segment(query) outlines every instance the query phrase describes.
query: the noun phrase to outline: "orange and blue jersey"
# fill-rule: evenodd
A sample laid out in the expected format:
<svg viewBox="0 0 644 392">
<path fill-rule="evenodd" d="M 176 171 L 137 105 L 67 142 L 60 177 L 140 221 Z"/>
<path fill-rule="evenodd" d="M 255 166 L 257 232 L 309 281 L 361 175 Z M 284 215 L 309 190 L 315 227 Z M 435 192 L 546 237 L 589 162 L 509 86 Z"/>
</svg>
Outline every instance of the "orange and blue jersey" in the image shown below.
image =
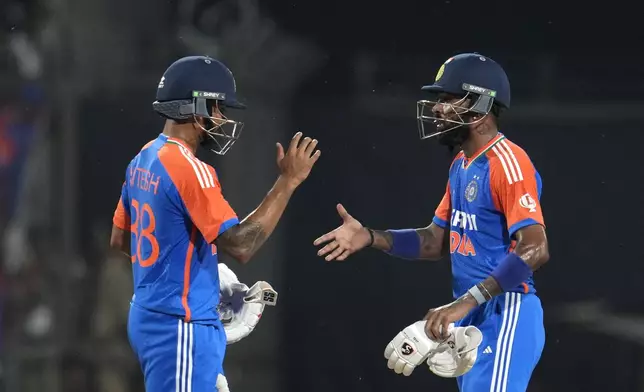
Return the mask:
<svg viewBox="0 0 644 392">
<path fill-rule="evenodd" d="M 224 197 L 214 168 L 198 159 L 184 142 L 161 134 L 158 138 L 148 143 L 129 164 L 118 205 L 113 218 L 114 225 L 131 233 L 131 260 L 133 269 L 134 291 L 132 303 L 150 311 L 177 316 L 188 322 L 208 324 L 218 319 L 216 308 L 219 301 L 219 283 L 217 250 L 213 242 L 225 230 L 239 223 L 237 216 Z"/>
<path fill-rule="evenodd" d="M 461 296 L 470 288 L 488 277 L 503 258 L 514 249 L 516 242 L 514 236 L 517 231 L 524 227 L 535 224 L 544 225 L 540 201 L 542 182 L 539 174 L 525 151 L 500 133 L 469 159 L 461 152 L 455 158 L 450 169 L 445 195 L 436 210 L 433 222 L 441 227 L 450 229 L 450 249 L 453 278 L 453 293 L 455 298 Z M 532 277 L 511 291 L 526 293 L 536 292 Z"/>
</svg>

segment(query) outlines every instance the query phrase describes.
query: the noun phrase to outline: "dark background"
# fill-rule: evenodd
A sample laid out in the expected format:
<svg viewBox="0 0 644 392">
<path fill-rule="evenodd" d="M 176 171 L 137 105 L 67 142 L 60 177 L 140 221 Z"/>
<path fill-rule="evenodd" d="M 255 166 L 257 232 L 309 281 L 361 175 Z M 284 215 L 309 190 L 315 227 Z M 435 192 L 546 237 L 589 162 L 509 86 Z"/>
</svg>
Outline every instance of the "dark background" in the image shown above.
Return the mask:
<svg viewBox="0 0 644 392">
<path fill-rule="evenodd" d="M 4 385 L 6 391 L 142 391 L 139 372 L 124 335 L 131 284 L 129 263 L 105 248 L 126 165 L 142 145 L 159 133 L 164 122 L 150 110 L 161 73 L 176 57 L 204 53 L 225 61 L 236 74 L 239 93 L 250 108 L 239 116 L 247 123 L 241 139 L 224 158 L 205 153 L 200 156 L 217 168 L 227 199 L 242 217 L 258 204 L 277 176 L 274 142 L 286 143 L 297 130 L 319 139 L 322 157 L 293 199 L 274 236 L 247 267 L 230 264 L 245 283 L 268 279 L 280 293 L 279 307 L 268 310 L 254 335 L 228 349 L 226 368 L 232 391 L 377 391 L 456 390 L 455 381 L 440 379 L 422 368 L 406 379 L 386 369 L 384 346 L 402 328 L 423 316 L 428 308 L 448 302 L 451 294 L 449 262 L 401 261 L 368 249 L 341 263 L 326 263 L 316 255 L 313 239 L 340 224 L 334 205 L 340 201 L 363 224 L 382 229 L 427 226 L 444 191 L 451 156 L 433 140 L 419 140 L 414 112 L 421 86 L 432 81 L 441 63 L 458 52 L 477 51 L 498 61 L 508 73 L 512 87 L 512 108 L 502 118 L 501 131 L 527 151 L 543 178 L 543 204 L 552 260 L 536 274 L 536 285 L 544 306 L 547 340 L 542 359 L 534 375 L 529 391 L 644 391 L 644 318 L 642 228 L 642 149 L 644 120 L 643 28 L 634 5 L 545 2 L 532 3 L 452 1 L 432 2 L 254 1 L 4 0 L 2 5 L 0 153 L 3 247 L 2 298 Z"/>
</svg>

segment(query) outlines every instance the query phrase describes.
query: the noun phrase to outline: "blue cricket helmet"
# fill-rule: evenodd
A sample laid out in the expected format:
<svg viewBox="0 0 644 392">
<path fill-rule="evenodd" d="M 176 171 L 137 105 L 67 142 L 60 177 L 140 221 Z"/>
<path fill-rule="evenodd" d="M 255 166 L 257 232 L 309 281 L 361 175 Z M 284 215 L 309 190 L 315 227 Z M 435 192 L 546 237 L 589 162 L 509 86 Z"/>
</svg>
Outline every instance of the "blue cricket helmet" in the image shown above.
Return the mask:
<svg viewBox="0 0 644 392">
<path fill-rule="evenodd" d="M 482 115 L 488 115 L 495 103 L 503 108 L 509 108 L 511 103 L 510 84 L 507 75 L 501 66 L 490 58 L 477 53 L 462 53 L 450 58 L 442 64 L 437 73 L 433 84 L 424 86 L 421 90 L 437 94 L 446 93 L 457 97 L 472 98 L 472 103 L 465 111 L 458 114 L 472 113 Z M 463 125 L 473 124 L 470 122 L 440 119 L 455 124 L 453 127 L 429 134 L 424 128 L 424 124 L 428 122 L 436 122 L 437 118 L 432 112 L 432 108 L 439 101 L 422 100 L 417 102 L 417 118 L 419 122 L 419 130 L 423 139 L 447 132 Z"/>
<path fill-rule="evenodd" d="M 237 100 L 235 80 L 231 71 L 221 62 L 206 56 L 189 56 L 180 59 L 171 64 L 164 73 L 157 90 L 156 98 L 158 102 L 181 100 L 191 100 L 194 96 L 194 92 L 205 92 L 213 94 L 207 98 L 218 100 L 226 107 L 244 109 L 244 105 Z"/>
<path fill-rule="evenodd" d="M 244 123 L 231 120 L 223 115 L 227 108 L 238 109 L 246 109 L 245 105 L 237 100 L 236 84 L 233 74 L 224 64 L 217 60 L 206 56 L 188 56 L 180 59 L 171 64 L 164 73 L 158 85 L 156 96 L 156 100 L 153 104 L 153 109 L 163 117 L 180 122 L 197 122 L 209 137 L 202 144 L 214 152 L 221 155 L 225 154 L 239 137 Z M 213 116 L 213 106 L 219 108 L 218 116 Z M 196 121 L 197 117 L 204 119 L 205 127 Z"/>
<path fill-rule="evenodd" d="M 477 53 L 463 53 L 450 58 L 441 66 L 432 85 L 423 86 L 421 90 L 438 93 L 447 93 L 459 96 L 472 93 L 489 96 L 502 107 L 509 108 L 511 99 L 510 90 L 510 84 L 506 73 L 498 63 L 487 57 Z"/>
</svg>

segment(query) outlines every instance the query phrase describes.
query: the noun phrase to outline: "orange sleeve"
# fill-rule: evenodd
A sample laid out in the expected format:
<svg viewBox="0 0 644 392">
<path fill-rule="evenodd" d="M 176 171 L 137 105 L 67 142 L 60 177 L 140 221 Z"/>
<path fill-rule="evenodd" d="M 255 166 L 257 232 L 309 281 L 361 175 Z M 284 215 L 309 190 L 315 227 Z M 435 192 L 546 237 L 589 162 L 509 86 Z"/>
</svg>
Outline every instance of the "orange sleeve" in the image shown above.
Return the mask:
<svg viewBox="0 0 644 392">
<path fill-rule="evenodd" d="M 435 211 L 435 215 L 433 219 L 433 222 L 440 227 L 444 228 L 448 227 L 451 215 L 451 198 L 450 185 L 448 180 L 445 193 L 440 203 Z"/>
<path fill-rule="evenodd" d="M 196 158 L 187 150 L 177 146 L 172 146 L 170 151 L 166 153 L 160 153 L 160 159 L 175 186 L 191 220 L 208 243 L 212 243 L 219 235 L 231 227 L 239 223 L 238 217 L 224 197 L 214 168 Z"/>
<path fill-rule="evenodd" d="M 127 194 L 126 185 L 124 182 L 121 196 L 120 198 L 113 216 L 113 224 L 117 227 L 122 230 L 130 231 L 130 225 L 129 206 L 127 209 L 125 205 L 127 202 Z"/>
<path fill-rule="evenodd" d="M 490 183 L 492 196 L 496 207 L 506 218 L 508 232 L 511 237 L 518 229 L 535 224 L 545 225 L 540 203 L 541 189 L 541 178 L 526 153 L 515 145 L 504 140 L 493 147 L 491 154 Z"/>
</svg>

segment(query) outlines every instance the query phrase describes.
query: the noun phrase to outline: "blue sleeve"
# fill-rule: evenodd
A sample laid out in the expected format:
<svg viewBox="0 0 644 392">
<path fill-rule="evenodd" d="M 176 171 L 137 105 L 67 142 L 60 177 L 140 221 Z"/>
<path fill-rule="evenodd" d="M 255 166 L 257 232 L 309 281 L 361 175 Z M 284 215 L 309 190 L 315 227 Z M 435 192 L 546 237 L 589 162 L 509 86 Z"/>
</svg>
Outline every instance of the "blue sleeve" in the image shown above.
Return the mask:
<svg viewBox="0 0 644 392">
<path fill-rule="evenodd" d="M 221 224 L 219 230 L 218 235 L 220 235 L 232 227 L 239 224 L 239 220 L 236 216 L 227 220 Z"/>
<path fill-rule="evenodd" d="M 122 187 L 121 195 L 121 199 L 126 211 L 129 215 L 130 204 L 130 200 L 128 188 L 128 182 L 127 178 Z"/>
<path fill-rule="evenodd" d="M 437 216 L 434 216 L 432 221 L 438 226 L 444 229 L 448 227 L 448 223 L 446 220 L 442 219 Z"/>
<path fill-rule="evenodd" d="M 127 168 L 125 175 L 125 180 L 123 185 L 121 194 L 121 198 L 129 214 L 130 203 L 129 186 L 131 180 L 132 174 L 132 163 L 130 163 Z"/>
</svg>

